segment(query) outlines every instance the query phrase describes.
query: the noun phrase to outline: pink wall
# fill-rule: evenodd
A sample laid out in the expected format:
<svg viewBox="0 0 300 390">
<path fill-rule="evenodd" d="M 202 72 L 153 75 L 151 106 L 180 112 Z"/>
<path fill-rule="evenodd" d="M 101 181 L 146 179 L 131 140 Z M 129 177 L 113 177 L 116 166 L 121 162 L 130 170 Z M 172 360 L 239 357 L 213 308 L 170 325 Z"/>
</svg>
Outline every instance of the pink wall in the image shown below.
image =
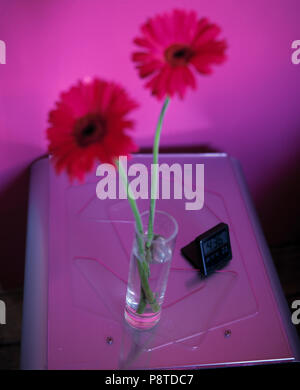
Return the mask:
<svg viewBox="0 0 300 390">
<path fill-rule="evenodd" d="M 299 213 L 298 201 L 300 190 L 293 185 L 299 164 L 300 124 L 299 106 L 300 98 L 300 66 L 291 64 L 291 42 L 300 38 L 300 2 L 296 0 L 161 0 L 144 1 L 134 0 L 0 0 L 0 39 L 7 43 L 7 64 L 0 66 L 0 229 L 4 235 L 1 241 L 1 262 L 8 264 L 10 278 L 15 280 L 19 278 L 17 270 L 23 263 L 24 236 L 27 184 L 26 167 L 36 158 L 45 153 L 45 133 L 47 114 L 61 90 L 67 88 L 77 79 L 89 75 L 96 75 L 121 82 L 142 105 L 136 114 L 137 122 L 136 138 L 141 146 L 149 146 L 160 106 L 143 87 L 128 56 L 133 49 L 132 38 L 138 33 L 138 27 L 145 18 L 158 12 L 170 9 L 174 6 L 197 9 L 200 16 L 206 16 L 221 25 L 230 47 L 228 51 L 229 59 L 226 64 L 218 68 L 212 77 L 198 77 L 198 91 L 188 93 L 185 102 L 173 101 L 169 110 L 161 144 L 172 146 L 206 144 L 212 148 L 230 153 L 241 161 L 251 190 L 270 241 L 286 240 L 290 238 L 283 231 L 287 226 L 292 238 L 298 237 L 297 217 Z M 280 216 L 281 226 L 277 223 Z"/>
</svg>

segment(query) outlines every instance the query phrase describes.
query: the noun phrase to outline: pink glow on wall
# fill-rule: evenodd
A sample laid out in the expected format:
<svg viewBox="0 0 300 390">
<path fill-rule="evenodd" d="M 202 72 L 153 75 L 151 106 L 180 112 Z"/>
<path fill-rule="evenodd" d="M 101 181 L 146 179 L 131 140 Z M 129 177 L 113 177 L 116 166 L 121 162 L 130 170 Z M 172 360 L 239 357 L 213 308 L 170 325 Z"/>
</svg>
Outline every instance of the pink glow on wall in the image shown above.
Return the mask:
<svg viewBox="0 0 300 390">
<path fill-rule="evenodd" d="M 260 210 L 261 217 L 271 220 L 271 209 L 265 209 L 269 202 L 264 202 L 265 197 L 278 190 L 278 178 L 299 163 L 297 153 L 300 141 L 300 119 L 299 112 L 300 90 L 300 67 L 291 63 L 291 42 L 300 38 L 299 22 L 300 6 L 299 0 L 254 0 L 250 1 L 226 0 L 204 1 L 192 0 L 154 0 L 150 2 L 113 0 L 107 2 L 96 0 L 14 0 L 6 1 L 0 0 L 0 39 L 6 43 L 6 65 L 0 65 L 0 212 L 11 225 L 8 231 L 13 233 L 26 206 L 24 170 L 36 158 L 46 152 L 45 132 L 47 115 L 61 90 L 67 88 L 79 78 L 95 75 L 120 82 L 128 89 L 131 95 L 141 102 L 141 107 L 136 114 L 136 140 L 142 147 L 150 145 L 160 106 L 143 87 L 130 60 L 130 54 L 134 48 L 131 40 L 138 32 L 139 26 L 148 16 L 170 9 L 175 6 L 198 10 L 199 16 L 207 16 L 222 27 L 224 37 L 229 41 L 228 63 L 215 68 L 214 76 L 197 78 L 199 88 L 196 92 L 189 92 L 184 103 L 176 99 L 172 102 L 166 120 L 161 144 L 167 146 L 200 145 L 204 144 L 214 149 L 228 152 L 240 160 L 244 169 L 248 183 Z M 0 225 L 1 231 L 7 229 L 6 222 Z M 10 252 L 11 239 L 5 251 Z"/>
</svg>

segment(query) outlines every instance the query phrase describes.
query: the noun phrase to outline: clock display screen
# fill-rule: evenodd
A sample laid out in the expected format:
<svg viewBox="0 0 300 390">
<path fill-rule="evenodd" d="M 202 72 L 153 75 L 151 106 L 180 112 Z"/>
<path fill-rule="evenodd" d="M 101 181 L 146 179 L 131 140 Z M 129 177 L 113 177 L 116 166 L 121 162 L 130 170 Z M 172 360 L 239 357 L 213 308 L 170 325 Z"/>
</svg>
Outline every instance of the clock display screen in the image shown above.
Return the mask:
<svg viewBox="0 0 300 390">
<path fill-rule="evenodd" d="M 202 277 L 206 277 L 218 270 L 219 270 L 226 266 L 232 258 L 232 254 L 230 241 L 229 228 L 226 223 L 222 222 L 196 237 L 193 241 L 181 249 L 181 251 L 185 258 L 198 270 Z"/>
<path fill-rule="evenodd" d="M 203 247 L 204 255 L 207 256 L 218 249 L 219 248 L 220 248 L 228 242 L 228 235 L 226 230 L 224 230 L 214 236 L 203 242 Z"/>
</svg>

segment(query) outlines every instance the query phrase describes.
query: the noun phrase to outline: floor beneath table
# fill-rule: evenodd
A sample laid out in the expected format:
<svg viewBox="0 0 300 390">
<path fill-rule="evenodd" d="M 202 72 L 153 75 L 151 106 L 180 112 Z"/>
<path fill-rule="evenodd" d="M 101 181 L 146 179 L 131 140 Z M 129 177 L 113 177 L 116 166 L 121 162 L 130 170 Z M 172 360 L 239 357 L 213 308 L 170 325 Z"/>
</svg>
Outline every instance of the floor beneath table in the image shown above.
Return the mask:
<svg viewBox="0 0 300 390">
<path fill-rule="evenodd" d="M 0 369 L 19 369 L 21 330 L 23 290 L 15 290 L 13 291 L 0 291 L 0 299 L 6 303 L 6 319 L 7 323 L 5 326 L 1 325 L 0 330 Z M 293 301 L 300 298 L 300 245 L 286 245 L 271 248 L 272 255 L 277 269 L 286 298 L 290 308 Z M 300 338 L 300 323 L 296 328 Z"/>
</svg>

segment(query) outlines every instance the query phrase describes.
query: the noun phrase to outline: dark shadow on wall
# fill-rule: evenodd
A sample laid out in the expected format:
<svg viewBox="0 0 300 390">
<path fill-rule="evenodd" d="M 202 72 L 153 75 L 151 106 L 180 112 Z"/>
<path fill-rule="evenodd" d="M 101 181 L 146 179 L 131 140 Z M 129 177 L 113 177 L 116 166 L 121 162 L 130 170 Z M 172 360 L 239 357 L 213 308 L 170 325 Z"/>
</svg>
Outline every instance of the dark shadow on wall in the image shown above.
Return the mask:
<svg viewBox="0 0 300 390">
<path fill-rule="evenodd" d="M 298 156 L 289 162 L 280 172 L 274 173 L 274 177 L 267 184 L 265 188 L 260 195 L 256 202 L 257 211 L 268 242 L 272 246 L 300 245 L 300 160 Z"/>
<path fill-rule="evenodd" d="M 197 145 L 178 147 L 180 146 L 171 146 L 173 147 L 161 146 L 160 149 L 160 153 L 166 153 L 170 154 L 175 153 L 219 153 L 223 151 L 221 151 L 208 144 L 205 144 L 201 145 Z M 152 147 L 146 147 L 148 148 L 143 148 L 138 152 L 141 153 L 152 153 Z"/>
<path fill-rule="evenodd" d="M 21 171 L 18 175 L 0 194 L 0 282 L 1 289 L 6 290 L 21 287 L 23 283 L 24 274 L 25 252 L 26 234 L 27 214 L 28 192 L 29 184 L 30 166 Z"/>
</svg>

